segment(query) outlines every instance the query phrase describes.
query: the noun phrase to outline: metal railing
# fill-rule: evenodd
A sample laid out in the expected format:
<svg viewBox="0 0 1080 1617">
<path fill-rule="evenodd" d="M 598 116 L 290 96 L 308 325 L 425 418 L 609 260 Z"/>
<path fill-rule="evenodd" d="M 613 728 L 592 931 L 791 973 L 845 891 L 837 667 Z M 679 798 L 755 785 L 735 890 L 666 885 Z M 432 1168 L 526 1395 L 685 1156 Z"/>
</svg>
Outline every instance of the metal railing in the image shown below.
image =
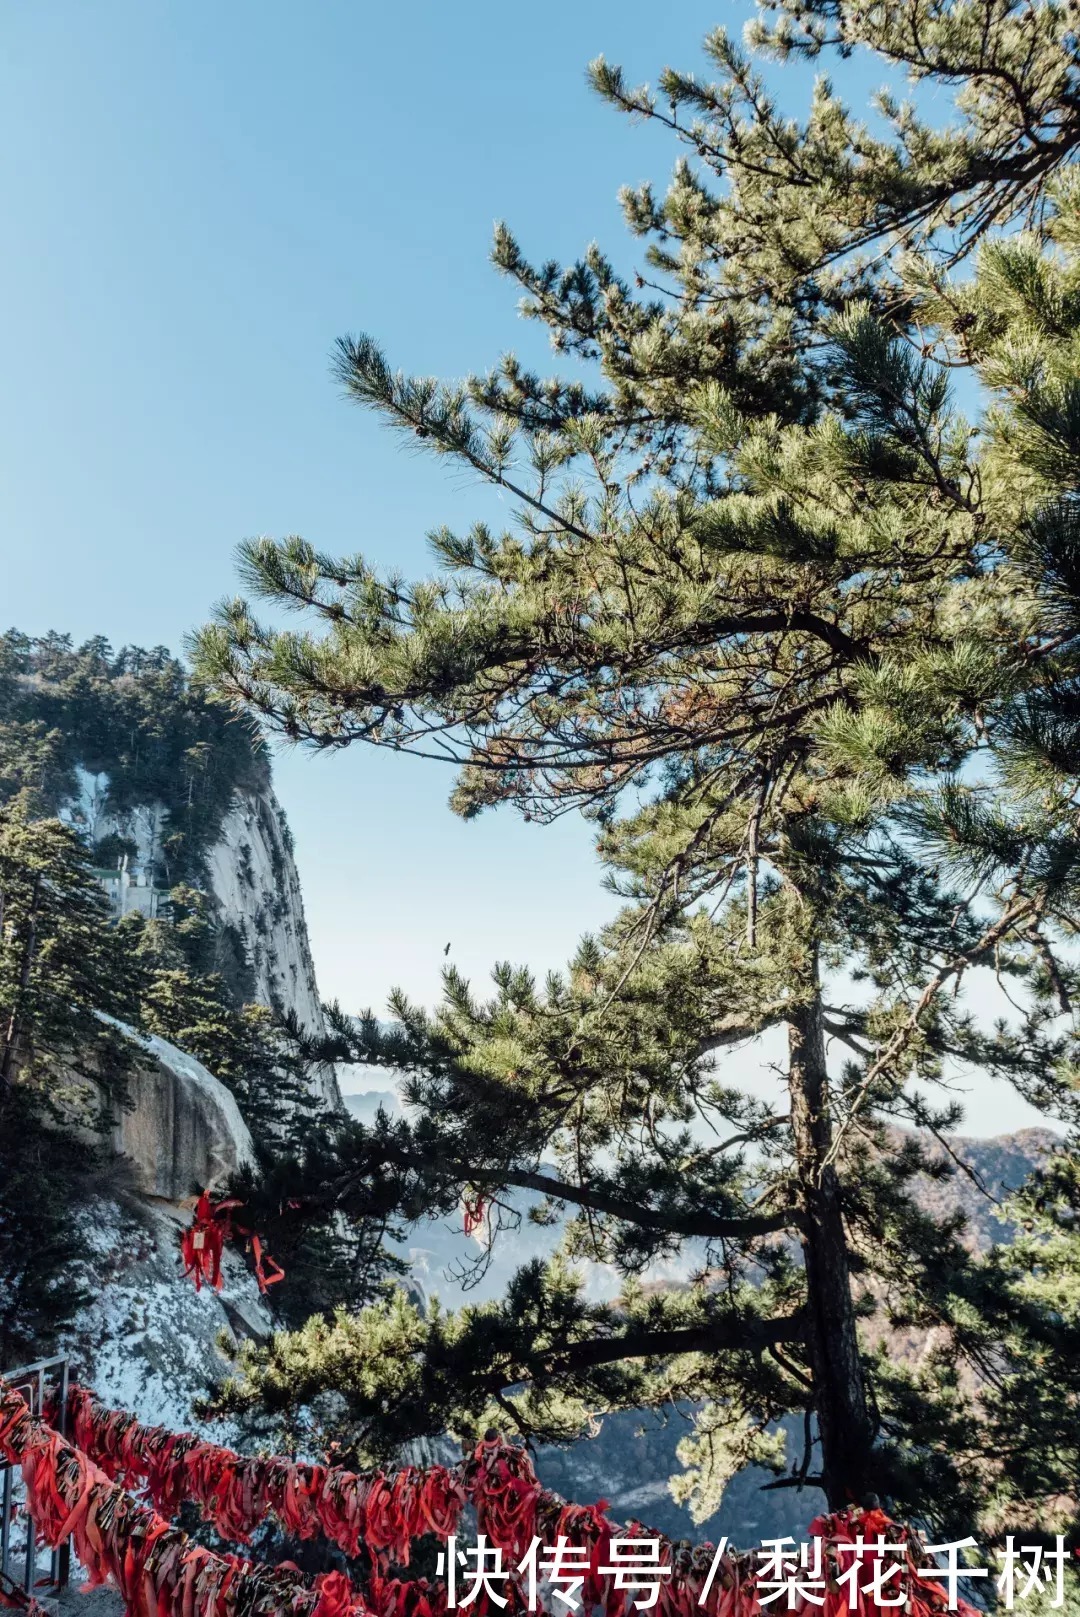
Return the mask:
<svg viewBox="0 0 1080 1617">
<path fill-rule="evenodd" d="M 25 1509 L 24 1490 L 17 1468 L 0 1458 L 0 1583 L 9 1595 L 21 1592 L 27 1599 L 40 1598 L 44 1585 L 47 1593 L 56 1593 L 67 1585 L 70 1568 L 70 1547 L 67 1543 L 48 1553 L 48 1571 L 45 1575 L 33 1525 Z M 65 1357 L 56 1357 L 2 1372 L 4 1381 L 21 1392 L 28 1402 L 33 1415 L 41 1416 L 49 1399 L 55 1398 L 55 1429 L 64 1434 L 66 1425 L 69 1381 L 69 1360 Z M 15 1508 L 21 1503 L 24 1507 L 18 1514 Z"/>
</svg>

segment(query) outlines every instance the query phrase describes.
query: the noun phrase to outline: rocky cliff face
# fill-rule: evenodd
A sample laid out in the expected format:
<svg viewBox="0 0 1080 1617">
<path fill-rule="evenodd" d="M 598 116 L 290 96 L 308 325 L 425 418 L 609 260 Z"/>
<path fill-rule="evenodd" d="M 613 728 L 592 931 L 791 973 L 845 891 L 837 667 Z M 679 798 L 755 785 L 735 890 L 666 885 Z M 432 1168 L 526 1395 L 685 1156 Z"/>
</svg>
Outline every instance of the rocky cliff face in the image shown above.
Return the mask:
<svg viewBox="0 0 1080 1617">
<path fill-rule="evenodd" d="M 179 884 L 200 887 L 213 903 L 218 966 L 237 1005 L 254 999 L 291 1015 L 310 1033 L 322 1032 L 322 1018 L 288 827 L 272 790 L 268 757 L 255 730 L 192 686 L 184 668 L 162 648 L 112 647 L 100 636 L 78 647 L 62 633 L 33 638 L 13 631 L 0 636 L 0 728 L 17 756 L 23 726 L 35 726 L 49 763 L 40 770 L 40 813 L 60 815 L 95 849 L 99 878 L 116 917 L 134 911 L 149 919 L 167 914 L 167 893 Z M 221 1187 L 237 1169 L 255 1160 L 251 1138 L 232 1093 L 198 1061 L 163 1040 L 131 1034 L 139 1048 L 129 1085 L 131 1105 L 120 1110 L 109 1142 L 129 1165 L 103 1175 L 94 1200 L 78 1211 L 95 1254 L 79 1280 L 94 1297 L 68 1342 L 78 1373 L 93 1380 L 103 1396 L 179 1427 L 191 1421 L 191 1398 L 209 1387 L 225 1366 L 215 1342 L 220 1332 L 262 1335 L 271 1323 L 241 1254 L 228 1254 L 224 1291 L 198 1293 L 181 1275 L 177 1236 L 189 1219 L 192 1191 Z M 312 1093 L 325 1106 L 340 1104 L 334 1074 L 327 1066 L 311 1075 Z M 88 1115 L 85 1071 L 68 1096 L 75 1127 Z"/>
<path fill-rule="evenodd" d="M 256 1001 L 293 1016 L 307 1033 L 322 1034 L 325 1029 L 304 916 L 302 896 L 287 821 L 270 785 L 261 789 L 237 788 L 214 843 L 204 857 L 205 887 L 217 906 L 219 922 L 218 965 L 239 1001 Z M 110 803 L 109 776 L 76 768 L 77 794 L 60 812 L 96 846 L 116 837 L 135 848 L 127 861 L 134 894 L 169 882 L 167 851 L 169 809 L 155 800 L 118 810 Z M 333 1067 L 322 1063 L 311 1072 L 312 1089 L 327 1106 L 339 1107 L 341 1103 Z"/>
<path fill-rule="evenodd" d="M 292 1012 L 307 1033 L 326 1033 L 305 922 L 302 897 L 287 820 L 272 790 L 257 792 L 238 788 L 218 839 L 205 859 L 210 889 L 219 907 L 224 932 L 236 940 L 250 976 L 250 998 L 282 1012 Z M 312 1083 L 328 1107 L 341 1105 L 333 1067 L 322 1063 L 312 1074 Z"/>
<path fill-rule="evenodd" d="M 207 1391 L 228 1367 L 218 1339 L 268 1336 L 272 1321 L 241 1255 L 227 1250 L 223 1263 L 224 1288 L 198 1291 L 180 1274 L 179 1239 L 197 1190 L 220 1190 L 236 1171 L 255 1162 L 252 1139 L 231 1092 L 198 1061 L 161 1038 L 125 1030 L 141 1052 L 128 1080 L 131 1104 L 118 1114 L 110 1143 L 130 1166 L 131 1191 L 114 1199 L 100 1195 L 81 1211 L 81 1222 L 93 1254 L 86 1271 L 72 1276 L 92 1297 L 63 1346 L 72 1357 L 75 1373 L 89 1381 L 108 1402 L 138 1410 L 144 1419 L 182 1427 L 190 1424 L 192 1401 Z"/>
<path fill-rule="evenodd" d="M 128 1030 L 142 1057 L 128 1078 L 129 1105 L 121 1110 L 113 1128 L 111 1146 L 132 1164 L 135 1186 L 143 1197 L 178 1203 L 200 1189 L 221 1189 L 240 1168 L 255 1164 L 254 1146 L 233 1094 L 198 1061 L 158 1036 L 147 1036 Z"/>
<path fill-rule="evenodd" d="M 227 1369 L 218 1338 L 269 1335 L 271 1318 L 240 1255 L 226 1254 L 223 1291 L 196 1291 L 180 1272 L 178 1242 L 195 1190 L 221 1188 L 236 1170 L 255 1161 L 252 1140 L 232 1093 L 200 1062 L 161 1038 L 129 1032 L 142 1053 L 129 1080 L 130 1102 L 115 1122 L 111 1144 L 130 1163 L 134 1195 L 118 1201 L 99 1199 L 85 1210 L 84 1224 L 96 1252 L 89 1288 L 95 1295 L 66 1343 L 78 1372 L 110 1403 L 138 1410 L 142 1418 L 179 1428 L 191 1425 L 191 1406 Z M 294 1016 L 304 1030 L 318 1034 L 324 1027 L 288 826 L 271 788 L 236 788 L 216 840 L 204 857 L 205 889 L 216 903 L 219 925 L 220 966 L 238 1001 L 253 1000 Z M 168 809 L 154 800 L 118 810 L 110 802 L 108 775 L 76 769 L 77 795 L 61 811 L 95 846 L 119 837 L 128 848 L 129 897 L 168 886 Z M 328 1107 L 341 1106 L 333 1068 L 326 1064 L 311 1075 L 313 1090 Z"/>
</svg>

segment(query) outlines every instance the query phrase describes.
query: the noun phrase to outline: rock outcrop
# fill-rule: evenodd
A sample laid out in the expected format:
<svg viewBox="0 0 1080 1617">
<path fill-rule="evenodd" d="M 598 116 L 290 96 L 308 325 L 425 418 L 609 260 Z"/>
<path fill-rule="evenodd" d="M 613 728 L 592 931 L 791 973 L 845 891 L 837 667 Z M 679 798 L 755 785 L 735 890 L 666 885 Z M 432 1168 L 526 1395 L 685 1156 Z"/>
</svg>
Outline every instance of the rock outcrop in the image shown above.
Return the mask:
<svg viewBox="0 0 1080 1617">
<path fill-rule="evenodd" d="M 204 856 L 205 884 L 219 915 L 219 958 L 215 965 L 231 984 L 237 1002 L 254 1001 L 295 1017 L 301 1028 L 317 1036 L 326 1032 L 308 938 L 299 878 L 286 818 L 269 783 L 259 789 L 237 787 L 214 844 Z M 168 883 L 162 869 L 169 819 L 168 808 L 157 800 L 117 809 L 111 803 L 108 774 L 76 768 L 77 796 L 60 810 L 63 818 L 78 828 L 93 845 L 118 836 L 133 847 L 129 871 L 139 893 L 156 881 Z M 314 1093 L 326 1106 L 338 1109 L 342 1105 L 333 1066 L 323 1063 L 311 1067 L 310 1080 Z"/>
<path fill-rule="evenodd" d="M 131 1165 L 131 1192 L 116 1200 L 99 1196 L 80 1215 L 92 1255 L 85 1272 L 71 1276 L 93 1298 L 81 1312 L 64 1347 L 72 1356 L 75 1373 L 88 1379 L 108 1402 L 139 1410 L 145 1419 L 181 1427 L 190 1424 L 192 1401 L 211 1389 L 229 1365 L 219 1343 L 220 1337 L 265 1339 L 272 1328 L 271 1318 L 241 1253 L 225 1249 L 221 1292 L 206 1286 L 200 1292 L 180 1274 L 179 1237 L 191 1218 L 189 1196 L 204 1188 L 219 1189 L 238 1168 L 255 1162 L 252 1139 L 231 1092 L 198 1061 L 157 1036 L 144 1036 L 116 1023 L 141 1050 L 128 1082 L 131 1105 L 116 1120 L 111 1144 Z"/>
<path fill-rule="evenodd" d="M 232 1093 L 197 1060 L 161 1038 L 125 1030 L 144 1054 L 128 1079 L 129 1105 L 121 1111 L 114 1126 L 111 1144 L 132 1165 L 135 1188 L 144 1196 L 175 1203 L 204 1188 L 219 1188 L 240 1168 L 255 1163 L 252 1139 Z"/>
<path fill-rule="evenodd" d="M 286 818 L 272 790 L 254 791 L 237 789 L 219 836 L 205 860 L 211 892 L 217 903 L 222 922 L 235 939 L 250 974 L 249 997 L 282 1012 L 291 1012 L 305 1032 L 322 1036 L 326 1031 L 307 934 L 300 884 Z M 341 1101 L 332 1065 L 320 1064 L 310 1073 L 312 1086 L 327 1105 L 339 1109 Z"/>
</svg>

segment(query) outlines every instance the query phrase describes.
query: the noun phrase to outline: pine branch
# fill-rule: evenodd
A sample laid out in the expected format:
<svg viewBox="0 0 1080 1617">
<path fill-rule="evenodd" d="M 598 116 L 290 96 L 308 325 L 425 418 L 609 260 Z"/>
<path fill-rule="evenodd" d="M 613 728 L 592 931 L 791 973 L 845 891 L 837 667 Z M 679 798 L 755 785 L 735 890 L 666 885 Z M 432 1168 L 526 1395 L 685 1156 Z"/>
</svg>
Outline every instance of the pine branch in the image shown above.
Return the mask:
<svg viewBox="0 0 1080 1617">
<path fill-rule="evenodd" d="M 514 1168 L 506 1170 L 477 1170 L 458 1164 L 457 1172 L 462 1182 L 482 1186 L 510 1185 L 538 1191 L 552 1198 L 608 1214 L 628 1223 L 685 1237 L 750 1239 L 798 1226 L 800 1215 L 796 1208 L 785 1208 L 773 1214 L 741 1217 L 721 1217 L 702 1212 L 665 1212 L 649 1208 L 590 1186 L 577 1186 L 542 1174 Z"/>
<path fill-rule="evenodd" d="M 637 1331 L 551 1349 L 547 1353 L 529 1356 L 521 1360 L 518 1368 L 531 1376 L 539 1374 L 567 1374 L 625 1360 L 675 1357 L 687 1353 L 711 1353 L 731 1351 L 760 1353 L 775 1343 L 800 1340 L 805 1326 L 800 1313 L 773 1319 L 746 1318 L 733 1321 L 720 1321 L 702 1326 L 656 1331 Z M 502 1387 L 512 1386 L 521 1376 L 505 1377 L 491 1379 Z"/>
</svg>

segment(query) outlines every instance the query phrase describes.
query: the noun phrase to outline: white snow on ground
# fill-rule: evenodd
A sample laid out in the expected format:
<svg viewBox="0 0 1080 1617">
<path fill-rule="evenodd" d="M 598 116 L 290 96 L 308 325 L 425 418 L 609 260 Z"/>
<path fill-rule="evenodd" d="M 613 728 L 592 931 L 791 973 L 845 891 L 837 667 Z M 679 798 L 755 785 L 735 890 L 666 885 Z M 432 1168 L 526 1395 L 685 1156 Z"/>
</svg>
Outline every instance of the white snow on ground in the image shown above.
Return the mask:
<svg viewBox="0 0 1080 1617">
<path fill-rule="evenodd" d="M 94 1255 L 77 1281 L 95 1294 L 83 1310 L 63 1348 L 73 1355 L 76 1374 L 86 1375 L 97 1394 L 110 1405 L 136 1411 L 143 1422 L 164 1424 L 178 1430 L 193 1426 L 192 1401 L 208 1391 L 227 1369 L 228 1360 L 216 1344 L 222 1333 L 268 1335 L 271 1321 L 254 1279 L 238 1254 L 226 1252 L 223 1264 L 224 1287 L 220 1294 L 207 1287 L 197 1293 L 192 1281 L 182 1279 L 179 1251 L 179 1234 L 191 1215 L 187 1210 L 141 1205 L 131 1214 L 114 1202 L 101 1199 L 87 1208 L 81 1225 Z M 227 1423 L 214 1425 L 214 1440 L 228 1443 L 237 1436 Z"/>
</svg>

